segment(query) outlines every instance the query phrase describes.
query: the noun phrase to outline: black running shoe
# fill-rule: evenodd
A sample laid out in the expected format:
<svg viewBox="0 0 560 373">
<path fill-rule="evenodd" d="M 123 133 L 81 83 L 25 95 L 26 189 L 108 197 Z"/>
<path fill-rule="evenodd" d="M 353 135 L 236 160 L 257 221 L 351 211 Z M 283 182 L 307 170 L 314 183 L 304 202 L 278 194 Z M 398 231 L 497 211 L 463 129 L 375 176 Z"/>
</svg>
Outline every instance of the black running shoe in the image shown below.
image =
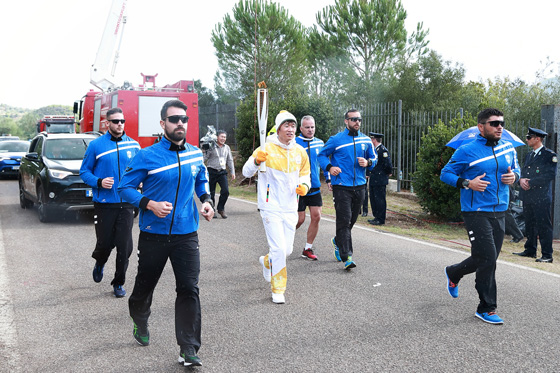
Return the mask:
<svg viewBox="0 0 560 373">
<path fill-rule="evenodd" d="M 146 323 L 142 324 L 142 323 L 137 324 L 133 319 L 134 328 L 133 331 L 133 335 L 138 344 L 142 346 L 148 346 L 149 344 L 149 335 L 148 324 Z"/>
<path fill-rule="evenodd" d="M 190 346 L 189 346 L 185 348 L 181 348 L 180 355 L 177 361 L 185 366 L 202 366 L 202 364 L 201 360 L 196 354 L 194 347 Z"/>
</svg>

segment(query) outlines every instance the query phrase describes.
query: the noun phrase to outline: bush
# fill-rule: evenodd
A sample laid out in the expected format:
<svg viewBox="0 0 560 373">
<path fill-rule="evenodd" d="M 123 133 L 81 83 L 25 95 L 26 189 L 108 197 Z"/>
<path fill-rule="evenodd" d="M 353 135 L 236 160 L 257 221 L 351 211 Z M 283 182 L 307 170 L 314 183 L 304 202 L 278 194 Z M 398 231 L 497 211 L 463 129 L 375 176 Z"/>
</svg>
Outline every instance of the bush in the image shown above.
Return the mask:
<svg viewBox="0 0 560 373">
<path fill-rule="evenodd" d="M 457 134 L 470 127 L 476 125 L 476 119 L 466 113 L 463 118 L 458 118 L 451 120 L 450 124 L 446 125 L 440 121 L 436 124 L 428 128 L 428 132 L 422 136 L 421 145 L 418 155 L 417 166 L 417 170 L 414 174 L 414 189 L 419 199 L 419 203 L 425 211 L 442 219 L 446 220 L 457 221 L 461 220 L 460 199 L 460 194 L 457 188 L 452 187 L 444 183 L 440 179 L 441 171 L 456 150 L 444 145 Z"/>
<path fill-rule="evenodd" d="M 310 96 L 305 93 L 297 92 L 290 92 L 280 99 L 271 98 L 269 104 L 268 113 L 267 132 L 273 127 L 276 116 L 280 110 L 287 110 L 293 114 L 298 120 L 298 133 L 299 131 L 299 120 L 305 115 L 310 115 L 315 118 L 316 126 L 316 136 L 326 142 L 334 127 L 334 110 L 323 97 L 315 96 Z M 241 102 L 237 109 L 238 127 L 235 134 L 240 156 L 244 163 L 256 148 L 260 145 L 259 141 L 258 126 L 256 115 L 256 105 L 254 96 Z M 269 90 L 269 98 L 272 94 Z"/>
</svg>

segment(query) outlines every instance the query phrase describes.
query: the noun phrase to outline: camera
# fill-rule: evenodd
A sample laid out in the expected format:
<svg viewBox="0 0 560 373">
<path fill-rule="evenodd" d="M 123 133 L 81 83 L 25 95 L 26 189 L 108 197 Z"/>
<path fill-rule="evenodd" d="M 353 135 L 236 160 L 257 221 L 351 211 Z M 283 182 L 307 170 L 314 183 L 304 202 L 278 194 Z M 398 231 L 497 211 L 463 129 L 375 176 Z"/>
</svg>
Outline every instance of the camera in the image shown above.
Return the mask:
<svg viewBox="0 0 560 373">
<path fill-rule="evenodd" d="M 214 149 L 217 145 L 217 138 L 216 131 L 214 127 L 209 125 L 208 127 L 208 131 L 206 135 L 200 139 L 200 148 L 205 151 L 210 149 Z"/>
</svg>

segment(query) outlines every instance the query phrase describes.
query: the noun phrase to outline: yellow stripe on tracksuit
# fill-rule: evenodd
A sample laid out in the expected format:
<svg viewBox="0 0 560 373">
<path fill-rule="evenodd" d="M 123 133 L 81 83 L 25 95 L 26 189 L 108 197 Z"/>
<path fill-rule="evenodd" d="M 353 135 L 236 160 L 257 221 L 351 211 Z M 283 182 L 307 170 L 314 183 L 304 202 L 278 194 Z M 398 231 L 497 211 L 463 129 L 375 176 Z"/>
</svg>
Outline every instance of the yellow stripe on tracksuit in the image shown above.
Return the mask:
<svg viewBox="0 0 560 373">
<path fill-rule="evenodd" d="M 292 252 L 296 226 L 298 218 L 297 210 L 298 204 L 298 196 L 295 190 L 298 185 L 306 185 L 309 191 L 310 181 L 310 168 L 308 155 L 300 145 L 295 144 L 288 149 L 271 143 L 265 143 L 265 149 L 267 153 L 266 172 L 259 173 L 258 194 L 259 207 L 269 246 L 269 253 L 265 258 L 265 266 L 272 269 L 271 288 L 273 293 L 282 294 L 286 291 L 287 278 L 286 259 Z M 255 158 L 259 149 L 256 149 L 251 158 Z"/>
</svg>

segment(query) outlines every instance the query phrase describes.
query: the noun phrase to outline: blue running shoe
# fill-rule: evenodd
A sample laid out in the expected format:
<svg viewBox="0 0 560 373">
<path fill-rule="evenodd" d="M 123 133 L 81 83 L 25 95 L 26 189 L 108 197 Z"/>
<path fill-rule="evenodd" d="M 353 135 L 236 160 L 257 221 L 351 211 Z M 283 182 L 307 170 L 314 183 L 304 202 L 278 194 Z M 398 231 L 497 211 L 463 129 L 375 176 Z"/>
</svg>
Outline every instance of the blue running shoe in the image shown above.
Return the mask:
<svg viewBox="0 0 560 373">
<path fill-rule="evenodd" d="M 122 285 L 115 285 L 113 286 L 114 290 L 114 293 L 115 297 L 120 298 L 125 296 L 126 295 L 126 291 L 123 289 Z"/>
<path fill-rule="evenodd" d="M 96 263 L 93 270 L 93 280 L 97 283 L 101 282 L 101 281 L 103 277 L 103 273 L 104 265 L 99 265 L 96 261 Z"/>
<path fill-rule="evenodd" d="M 498 325 L 504 323 L 502 319 L 494 312 L 487 312 L 481 313 L 475 312 L 475 317 L 476 317 L 485 322 Z"/>
<path fill-rule="evenodd" d="M 347 260 L 344 262 L 344 266 L 345 270 L 348 270 L 356 267 L 356 265 L 354 261 L 353 261 L 351 256 L 349 256 Z"/>
<path fill-rule="evenodd" d="M 453 298 L 457 298 L 458 296 L 458 285 L 459 284 L 451 282 L 447 273 L 447 267 L 445 267 L 444 270 L 444 272 L 446 276 L 447 284 L 447 288 L 449 295 L 453 297 Z"/>
<path fill-rule="evenodd" d="M 337 246 L 335 241 L 335 237 L 334 236 L 331 240 L 332 245 L 334 249 L 334 254 L 337 261 L 340 262 L 342 261 L 340 255 L 338 246 Z"/>
</svg>

